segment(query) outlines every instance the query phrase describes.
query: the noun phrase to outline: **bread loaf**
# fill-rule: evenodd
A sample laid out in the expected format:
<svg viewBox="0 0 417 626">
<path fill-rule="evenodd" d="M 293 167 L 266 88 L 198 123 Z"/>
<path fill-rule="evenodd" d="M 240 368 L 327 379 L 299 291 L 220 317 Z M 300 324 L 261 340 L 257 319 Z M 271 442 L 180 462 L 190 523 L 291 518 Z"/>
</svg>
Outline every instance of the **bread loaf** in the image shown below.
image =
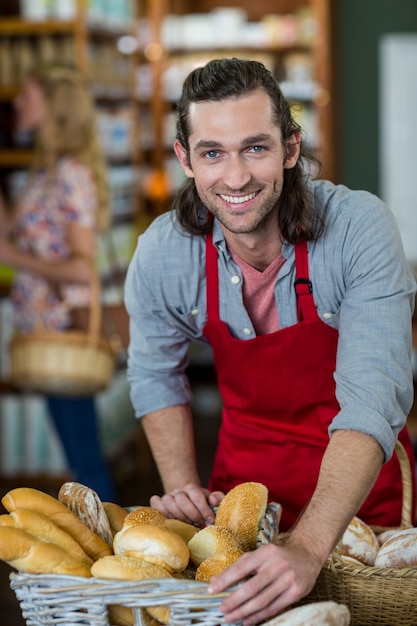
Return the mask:
<svg viewBox="0 0 417 626">
<path fill-rule="evenodd" d="M 90 568 L 93 562 L 84 551 L 78 542 L 73 539 L 68 533 L 57 526 L 51 519 L 39 512 L 26 509 L 17 509 L 8 514 L 0 515 L 0 526 L 9 526 L 22 529 L 41 540 L 47 542 L 57 545 L 64 549 L 76 559 L 84 563 Z"/>
<path fill-rule="evenodd" d="M 333 601 L 322 601 L 308 604 L 291 609 L 264 623 L 264 626 L 348 626 L 350 623 L 350 611 L 345 605 L 337 603 Z"/>
<path fill-rule="evenodd" d="M 376 557 L 374 565 L 377 567 L 387 568 L 388 567 L 399 568 L 412 567 L 417 566 L 417 527 L 404 530 L 398 531 L 381 546 Z"/>
<path fill-rule="evenodd" d="M 178 534 L 185 542 L 187 544 L 191 539 L 200 529 L 193 525 L 182 521 L 177 519 L 166 519 L 165 524 L 168 529 Z"/>
<path fill-rule="evenodd" d="M 355 516 L 349 524 L 343 535 L 341 542 L 341 546 L 342 554 L 357 560 L 368 566 L 373 566 L 379 549 L 379 544 L 376 536 L 371 527 L 358 517 Z"/>
<path fill-rule="evenodd" d="M 240 543 L 235 532 L 228 528 L 215 525 L 206 527 L 197 532 L 188 543 L 188 548 L 190 553 L 190 557 L 193 563 L 198 566 L 207 559 L 211 558 L 220 559 L 228 559 L 232 553 L 236 558 L 244 554 L 240 547 Z"/>
<path fill-rule="evenodd" d="M 109 502 L 103 502 L 103 507 L 107 516 L 113 536 L 122 528 L 124 520 L 128 513 L 126 509 L 120 506 L 115 503 Z"/>
<path fill-rule="evenodd" d="M 80 544 L 86 554 L 94 561 L 103 556 L 108 555 L 113 553 L 112 548 L 95 533 L 88 528 L 79 518 L 62 503 L 59 500 L 48 494 L 36 489 L 27 487 L 20 487 L 9 491 L 2 499 L 2 504 L 9 513 L 17 509 L 28 509 L 42 513 L 51 519 L 56 525 L 69 534 Z"/>
<path fill-rule="evenodd" d="M 255 482 L 247 482 L 238 485 L 230 490 L 225 496 L 219 506 L 216 514 L 215 525 L 226 527 L 235 532 L 239 539 L 240 544 L 242 551 L 247 551 L 254 550 L 257 545 L 258 532 L 266 511 L 268 496 L 268 490 L 263 484 Z"/>
<path fill-rule="evenodd" d="M 58 500 L 61 502 L 81 520 L 89 529 L 100 537 L 105 542 L 112 547 L 113 539 L 113 535 L 107 515 L 98 494 L 92 489 L 77 482 L 66 482 L 61 487 L 58 493 Z"/>
<path fill-rule="evenodd" d="M 24 530 L 3 525 L 0 529 L 0 558 L 19 571 L 34 574 L 59 574 L 90 577 L 90 567 L 84 562 L 78 560 L 60 546 L 40 540 Z"/>
<path fill-rule="evenodd" d="M 189 549 L 179 535 L 171 531 L 166 528 L 147 524 L 142 524 L 129 527 L 124 527 L 115 535 L 113 545 L 115 554 L 138 557 L 161 566 L 166 569 L 169 573 L 178 572 L 184 570 L 188 564 L 189 560 Z"/>
</svg>

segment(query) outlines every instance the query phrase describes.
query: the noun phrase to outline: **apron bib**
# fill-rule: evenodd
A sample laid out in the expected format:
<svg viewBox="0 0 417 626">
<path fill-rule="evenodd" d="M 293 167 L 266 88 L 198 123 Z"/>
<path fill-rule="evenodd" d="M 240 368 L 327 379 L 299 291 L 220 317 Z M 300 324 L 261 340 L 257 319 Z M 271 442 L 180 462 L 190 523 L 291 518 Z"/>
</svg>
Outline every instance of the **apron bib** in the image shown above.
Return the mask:
<svg viewBox="0 0 417 626">
<path fill-rule="evenodd" d="M 315 307 L 308 270 L 307 244 L 304 240 L 295 246 L 297 307 L 298 323 L 273 333 L 259 336 L 249 340 L 236 339 L 230 333 L 226 323 L 219 319 L 218 253 L 209 234 L 206 241 L 207 320 L 203 333 L 211 345 L 223 406 L 222 421 L 209 489 L 226 492 L 239 483 L 251 481 L 260 482 L 267 486 L 270 500 L 281 503 L 283 510 L 280 527 L 283 531 L 291 528 L 310 499 L 316 486 L 322 457 L 329 441 L 328 427 L 340 408 L 335 396 L 334 376 L 338 339 L 338 332 L 320 320 Z M 376 484 L 358 514 L 366 523 L 384 526 L 399 526 L 401 521 L 402 483 L 398 459 L 395 454 L 383 467 Z M 399 434 L 414 468 L 413 448 L 406 428 Z"/>
</svg>

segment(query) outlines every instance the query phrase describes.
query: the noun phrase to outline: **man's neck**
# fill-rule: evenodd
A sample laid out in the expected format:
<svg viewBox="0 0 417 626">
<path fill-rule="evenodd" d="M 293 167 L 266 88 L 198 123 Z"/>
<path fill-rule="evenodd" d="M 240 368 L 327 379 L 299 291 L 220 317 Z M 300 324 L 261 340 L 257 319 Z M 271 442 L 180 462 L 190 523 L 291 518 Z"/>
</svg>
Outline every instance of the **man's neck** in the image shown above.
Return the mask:
<svg viewBox="0 0 417 626">
<path fill-rule="evenodd" d="M 243 234 L 237 234 L 231 233 L 222 229 L 228 246 L 233 252 L 247 263 L 262 273 L 280 254 L 282 247 L 282 241 L 279 232 L 271 232 L 265 233 L 261 236 L 253 233 Z"/>
</svg>

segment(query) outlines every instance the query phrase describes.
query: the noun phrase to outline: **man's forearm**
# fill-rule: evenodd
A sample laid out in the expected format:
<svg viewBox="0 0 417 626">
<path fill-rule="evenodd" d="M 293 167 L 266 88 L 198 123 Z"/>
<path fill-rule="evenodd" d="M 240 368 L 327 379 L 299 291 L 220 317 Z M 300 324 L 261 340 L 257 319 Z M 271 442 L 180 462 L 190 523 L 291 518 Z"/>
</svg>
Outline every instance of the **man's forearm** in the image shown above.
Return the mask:
<svg viewBox="0 0 417 626">
<path fill-rule="evenodd" d="M 200 484 L 200 480 L 197 472 L 195 452 L 194 433 L 192 415 L 189 405 L 178 405 L 150 413 L 142 418 L 143 427 L 148 440 L 163 483 L 165 493 L 190 483 Z"/>
<path fill-rule="evenodd" d="M 376 479 L 383 464 L 384 456 L 382 449 L 375 439 L 357 431 L 339 430 L 334 432 L 324 455 L 316 489 L 312 498 L 291 534 L 288 544 L 302 544 L 307 550 L 315 552 L 320 561 L 324 562 L 341 537 L 345 529 L 366 498 Z"/>
</svg>

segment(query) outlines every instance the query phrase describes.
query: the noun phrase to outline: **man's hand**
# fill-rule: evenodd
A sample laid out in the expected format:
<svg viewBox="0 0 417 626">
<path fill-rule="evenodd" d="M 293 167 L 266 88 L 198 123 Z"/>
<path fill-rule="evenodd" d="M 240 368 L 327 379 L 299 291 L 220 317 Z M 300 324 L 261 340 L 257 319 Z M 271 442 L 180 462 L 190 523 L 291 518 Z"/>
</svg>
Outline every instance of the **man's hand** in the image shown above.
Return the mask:
<svg viewBox="0 0 417 626">
<path fill-rule="evenodd" d="M 320 572 L 322 564 L 316 555 L 298 547 L 279 546 L 270 544 L 251 552 L 246 553 L 222 573 L 211 580 L 208 589 L 210 593 L 217 593 L 239 583 L 243 583 L 223 601 L 220 608 L 224 613 L 226 622 L 242 621 L 243 626 L 250 626 L 259 623 L 276 615 L 282 610 L 305 596 L 311 591 Z"/>
<path fill-rule="evenodd" d="M 209 490 L 195 484 L 187 484 L 183 488 L 174 490 L 162 496 L 152 496 L 150 500 L 150 505 L 154 508 L 158 509 L 165 517 L 179 519 L 186 522 L 201 525 L 213 524 L 215 519 L 214 513 L 211 507 L 217 507 L 225 495 L 221 492 L 209 492 Z"/>
</svg>

